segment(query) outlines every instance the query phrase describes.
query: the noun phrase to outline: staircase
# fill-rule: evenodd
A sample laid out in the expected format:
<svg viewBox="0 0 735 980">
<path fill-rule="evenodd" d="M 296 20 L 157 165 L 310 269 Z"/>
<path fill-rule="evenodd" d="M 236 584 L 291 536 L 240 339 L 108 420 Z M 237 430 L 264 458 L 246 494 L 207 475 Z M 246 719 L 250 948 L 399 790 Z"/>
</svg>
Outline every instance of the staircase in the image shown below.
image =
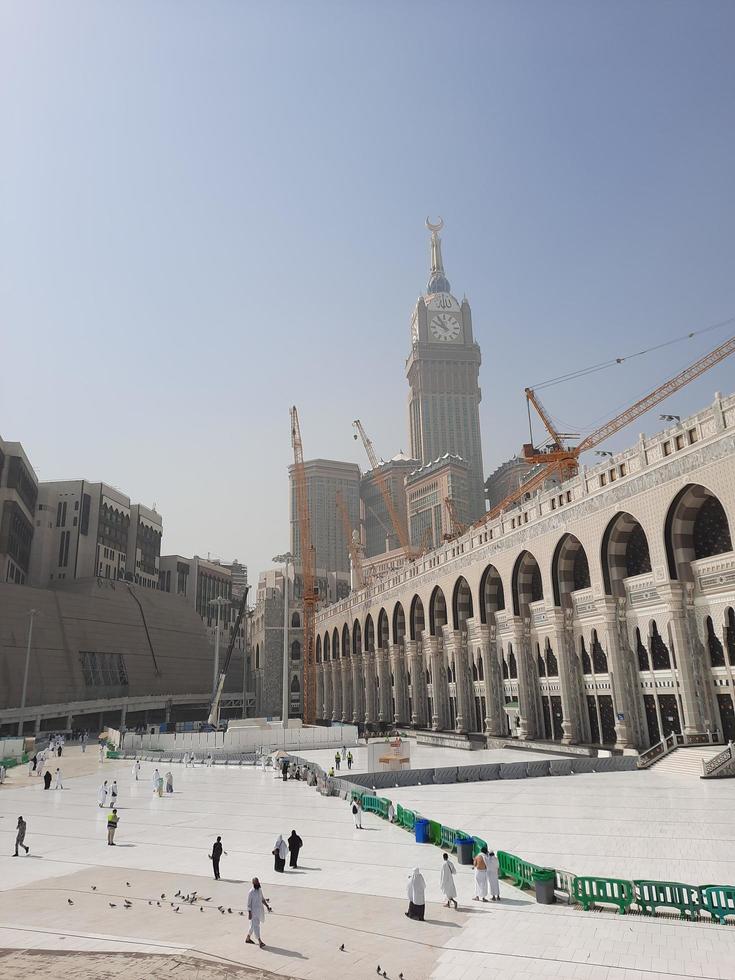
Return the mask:
<svg viewBox="0 0 735 980">
<path fill-rule="evenodd" d="M 688 778 L 700 778 L 703 774 L 702 760 L 708 760 L 719 754 L 722 750 L 722 746 L 693 746 L 689 747 L 684 746 L 678 748 L 666 755 L 652 766 L 656 773 L 681 776 Z"/>
</svg>

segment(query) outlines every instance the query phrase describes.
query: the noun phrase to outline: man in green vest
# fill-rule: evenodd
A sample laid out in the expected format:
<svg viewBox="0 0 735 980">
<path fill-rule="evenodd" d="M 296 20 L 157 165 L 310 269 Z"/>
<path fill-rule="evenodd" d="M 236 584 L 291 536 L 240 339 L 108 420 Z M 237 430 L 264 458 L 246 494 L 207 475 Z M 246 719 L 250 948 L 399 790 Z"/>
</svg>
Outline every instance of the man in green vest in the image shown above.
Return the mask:
<svg viewBox="0 0 735 980">
<path fill-rule="evenodd" d="M 107 816 L 108 846 L 115 846 L 114 837 L 118 824 L 117 808 L 113 808 L 111 812 Z"/>
</svg>

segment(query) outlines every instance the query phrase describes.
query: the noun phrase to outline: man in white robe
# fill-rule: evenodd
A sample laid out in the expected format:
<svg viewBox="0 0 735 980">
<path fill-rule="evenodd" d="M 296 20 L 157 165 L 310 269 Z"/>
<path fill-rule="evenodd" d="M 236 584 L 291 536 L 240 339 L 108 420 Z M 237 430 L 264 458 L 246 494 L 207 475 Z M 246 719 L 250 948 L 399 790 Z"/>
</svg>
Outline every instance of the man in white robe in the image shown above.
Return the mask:
<svg viewBox="0 0 735 980">
<path fill-rule="evenodd" d="M 59 789 L 63 790 L 63 781 L 61 769 L 57 767 L 55 774 L 55 781 L 54 788 L 55 790 Z"/>
<path fill-rule="evenodd" d="M 451 907 L 453 902 L 455 909 L 459 907 L 456 899 L 457 893 L 455 881 L 456 869 L 448 854 L 444 852 L 440 878 L 440 889 L 446 900 L 445 907 Z"/>
<path fill-rule="evenodd" d="M 160 776 L 158 769 L 156 768 L 154 771 L 152 778 L 152 788 L 154 794 L 158 793 Z"/>
<path fill-rule="evenodd" d="M 250 922 L 249 930 L 245 941 L 250 944 L 254 944 L 253 940 L 250 936 L 254 935 L 260 947 L 264 948 L 265 945 L 260 936 L 260 927 L 265 915 L 265 909 L 271 910 L 267 900 L 263 895 L 258 877 L 252 879 L 252 887 L 248 895 L 247 900 L 248 917 Z"/>
<path fill-rule="evenodd" d="M 500 901 L 499 880 L 499 862 L 497 857 L 494 852 L 490 852 L 486 860 L 487 866 L 487 875 L 491 900 L 496 901 Z"/>
<path fill-rule="evenodd" d="M 486 847 L 483 847 L 481 851 L 476 855 L 473 862 L 475 879 L 475 901 L 487 902 L 488 883 L 487 872 L 487 864 L 488 856 Z"/>
<path fill-rule="evenodd" d="M 98 790 L 97 798 L 99 807 L 101 808 L 104 807 L 107 800 L 108 792 L 108 787 L 107 780 L 105 780 Z"/>
</svg>

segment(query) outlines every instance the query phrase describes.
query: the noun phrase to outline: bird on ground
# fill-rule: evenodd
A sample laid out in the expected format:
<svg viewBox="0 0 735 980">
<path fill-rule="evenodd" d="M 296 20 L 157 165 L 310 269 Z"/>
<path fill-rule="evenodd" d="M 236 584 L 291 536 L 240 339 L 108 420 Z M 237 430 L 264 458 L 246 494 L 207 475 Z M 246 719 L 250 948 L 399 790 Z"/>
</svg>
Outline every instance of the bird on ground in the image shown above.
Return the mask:
<svg viewBox="0 0 735 980">
<path fill-rule="evenodd" d="M 404 976 L 402 972 L 400 972 L 399 975 L 399 980 L 404 980 Z"/>
<path fill-rule="evenodd" d="M 200 907 L 199 911 L 201 912 L 205 912 L 204 911 L 203 907 Z"/>
<path fill-rule="evenodd" d="M 130 882 L 126 882 L 126 886 L 129 887 L 131 887 L 131 883 Z"/>
<path fill-rule="evenodd" d="M 179 897 L 181 893 L 180 894 L 180 890 L 176 890 L 178 891 L 175 893 L 175 897 Z"/>
<path fill-rule="evenodd" d="M 232 914 L 232 909 L 228 907 L 227 912 L 230 914 Z"/>
<path fill-rule="evenodd" d="M 383 978 L 387 978 L 387 972 L 384 970 L 383 969 L 382 976 Z"/>
<path fill-rule="evenodd" d="M 115 903 L 108 903 L 109 907 L 111 908 L 115 908 L 117 907 Z"/>
<path fill-rule="evenodd" d="M 339 948 L 341 952 L 342 951 L 345 951 L 345 947 L 344 943 L 342 943 Z"/>
<path fill-rule="evenodd" d="M 162 900 L 165 900 L 166 897 L 165 894 L 161 894 L 161 896 L 160 896 Z"/>
<path fill-rule="evenodd" d="M 161 905 L 160 901 L 156 901 L 156 906 L 158 907 L 162 906 Z"/>
<path fill-rule="evenodd" d="M 95 891 L 97 890 L 97 886 L 95 885 L 91 885 L 91 890 Z"/>
<path fill-rule="evenodd" d="M 148 903 L 149 906 L 153 906 L 151 905 L 153 904 L 151 900 L 149 900 Z"/>
<path fill-rule="evenodd" d="M 177 908 L 174 908 L 174 912 L 176 913 L 180 912 L 180 908 L 179 907 L 175 907 Z"/>
<path fill-rule="evenodd" d="M 71 899 L 67 898 L 67 901 L 68 905 L 74 905 L 74 903 Z"/>
<path fill-rule="evenodd" d="M 379 964 L 378 964 L 376 969 L 376 973 L 380 975 L 381 973 L 381 968 Z"/>
<path fill-rule="evenodd" d="M 125 900 L 124 905 L 125 908 L 131 908 L 132 906 L 132 902 L 130 902 L 127 900 Z"/>
</svg>

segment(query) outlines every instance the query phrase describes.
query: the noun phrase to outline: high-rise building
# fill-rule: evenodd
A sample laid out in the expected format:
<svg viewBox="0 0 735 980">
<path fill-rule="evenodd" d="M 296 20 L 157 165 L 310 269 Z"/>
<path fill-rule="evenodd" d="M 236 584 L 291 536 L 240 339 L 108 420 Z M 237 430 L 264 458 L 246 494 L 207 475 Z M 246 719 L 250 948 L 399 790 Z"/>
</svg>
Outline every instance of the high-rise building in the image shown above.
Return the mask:
<svg viewBox="0 0 735 980">
<path fill-rule="evenodd" d="M 469 518 L 474 519 L 484 514 L 484 481 L 479 413 L 481 394 L 478 380 L 481 357 L 479 345 L 474 341 L 470 305 L 465 297 L 461 303 L 451 294 L 449 282 L 444 271 L 439 233 L 444 223 L 440 220 L 438 225 L 427 224 L 431 232 L 431 271 L 426 293 L 419 298 L 411 318 L 411 352 L 407 361 L 407 377 L 410 385 L 409 416 L 411 454 L 425 466 L 448 453 L 459 456 L 469 464 L 468 498 Z"/>
<path fill-rule="evenodd" d="M 0 436 L 0 582 L 26 584 L 29 573 L 38 487 L 38 480 L 20 442 L 5 442 Z"/>
<path fill-rule="evenodd" d="M 463 524 L 469 523 L 468 502 L 468 485 L 470 469 L 466 461 L 457 455 L 446 454 L 440 458 L 415 470 L 406 480 L 406 491 L 411 544 L 417 548 L 437 548 L 445 537 L 453 531 L 453 521 L 446 503 L 447 499 L 451 500 L 456 520 Z"/>
<path fill-rule="evenodd" d="M 315 553 L 314 566 L 327 572 L 347 573 L 348 578 L 350 569 L 349 544 L 338 514 L 336 499 L 337 491 L 341 491 L 351 528 L 359 527 L 360 499 L 360 470 L 357 464 L 331 460 L 315 459 L 304 462 L 307 483 L 312 543 Z M 290 495 L 290 550 L 299 565 L 301 560 L 301 546 L 296 496 L 293 475 L 293 465 L 289 469 Z"/>
<path fill-rule="evenodd" d="M 158 589 L 160 547 L 162 532 L 162 518 L 157 512 L 138 504 L 131 505 L 130 498 L 112 486 L 80 480 L 42 482 L 39 486 L 35 529 L 31 554 L 31 584 L 44 586 L 53 581 L 98 577 L 132 582 L 153 589 Z"/>
<path fill-rule="evenodd" d="M 361 477 L 360 489 L 365 557 L 370 558 L 400 548 L 400 540 L 392 525 L 379 480 L 374 470 L 370 470 Z M 418 461 L 409 458 L 401 452 L 379 467 L 380 477 L 385 483 L 396 511 L 404 526 L 408 527 L 406 503 L 405 478 L 420 465 Z"/>
</svg>

